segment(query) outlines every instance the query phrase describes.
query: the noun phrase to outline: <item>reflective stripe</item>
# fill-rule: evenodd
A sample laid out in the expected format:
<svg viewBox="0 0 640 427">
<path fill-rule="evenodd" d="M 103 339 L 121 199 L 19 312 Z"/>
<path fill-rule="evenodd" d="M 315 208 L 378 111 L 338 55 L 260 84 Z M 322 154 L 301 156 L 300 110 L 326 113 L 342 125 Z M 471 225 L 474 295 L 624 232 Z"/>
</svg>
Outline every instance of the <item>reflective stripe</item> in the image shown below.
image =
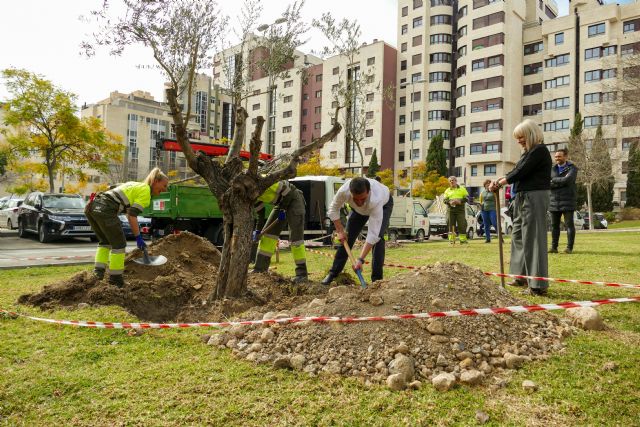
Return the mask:
<svg viewBox="0 0 640 427">
<path fill-rule="evenodd" d="M 95 269 L 99 269 L 104 270 L 106 269 L 107 265 L 106 263 L 99 262 L 95 262 L 94 265 Z"/>
<path fill-rule="evenodd" d="M 294 245 L 292 243 L 291 247 L 291 251 L 295 262 L 298 264 L 302 262 L 306 262 L 305 248 L 304 244 Z"/>
<path fill-rule="evenodd" d="M 141 213 L 144 209 L 145 208 L 141 205 L 137 203 L 136 203 L 132 205 L 132 208 L 135 208 L 138 209 Z"/>
<path fill-rule="evenodd" d="M 270 257 L 274 254 L 278 240 L 278 239 L 268 235 L 264 235 L 260 240 L 258 247 L 258 252 L 269 257 Z"/>
<path fill-rule="evenodd" d="M 109 262 L 109 258 L 110 248 L 111 247 L 99 246 L 96 252 L 95 257 L 95 264 L 96 266 L 100 265 L 104 267 Z"/>
<path fill-rule="evenodd" d="M 126 207 L 128 207 L 130 203 L 128 198 L 126 195 L 120 188 L 117 187 L 113 189 L 106 192 L 106 194 L 118 201 Z"/>
<path fill-rule="evenodd" d="M 112 276 L 122 276 L 124 271 L 125 270 L 114 270 L 110 269 L 109 271 L 109 275 Z"/>
<path fill-rule="evenodd" d="M 119 253 L 112 251 L 109 258 L 109 269 L 111 275 L 117 272 L 124 272 L 125 256 L 124 249 L 123 252 Z"/>
<path fill-rule="evenodd" d="M 291 184 L 287 181 L 279 181 L 268 188 L 263 194 L 258 197 L 258 200 L 263 202 L 272 204 L 276 204 L 281 201 L 283 197 L 287 195 L 291 190 Z"/>
<path fill-rule="evenodd" d="M 126 251 L 126 247 L 124 248 L 111 249 L 111 253 L 116 254 L 124 254 Z"/>
<path fill-rule="evenodd" d="M 304 240 L 297 240 L 299 241 L 291 242 L 292 247 L 293 246 L 297 246 L 302 245 L 304 244 Z"/>
</svg>

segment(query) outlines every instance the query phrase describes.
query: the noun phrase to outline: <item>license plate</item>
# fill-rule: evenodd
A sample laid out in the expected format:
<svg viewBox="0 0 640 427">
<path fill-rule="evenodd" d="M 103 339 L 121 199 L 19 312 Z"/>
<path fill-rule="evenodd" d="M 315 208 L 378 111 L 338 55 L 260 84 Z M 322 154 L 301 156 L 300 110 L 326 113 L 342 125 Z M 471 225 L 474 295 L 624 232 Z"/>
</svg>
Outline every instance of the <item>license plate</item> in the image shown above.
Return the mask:
<svg viewBox="0 0 640 427">
<path fill-rule="evenodd" d="M 91 229 L 91 227 L 89 226 L 76 226 L 72 229 L 75 231 L 90 231 Z"/>
<path fill-rule="evenodd" d="M 437 231 L 437 228 L 430 228 L 430 231 Z"/>
</svg>

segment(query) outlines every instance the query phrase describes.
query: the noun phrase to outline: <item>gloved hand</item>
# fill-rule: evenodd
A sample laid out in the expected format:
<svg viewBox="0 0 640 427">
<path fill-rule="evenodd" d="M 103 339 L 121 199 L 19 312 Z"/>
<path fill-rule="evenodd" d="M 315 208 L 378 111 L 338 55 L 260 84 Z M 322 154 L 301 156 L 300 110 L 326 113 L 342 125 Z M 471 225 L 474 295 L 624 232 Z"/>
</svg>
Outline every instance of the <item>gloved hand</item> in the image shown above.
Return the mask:
<svg viewBox="0 0 640 427">
<path fill-rule="evenodd" d="M 363 265 L 364 263 L 362 259 L 361 258 L 357 258 L 359 259 L 356 259 L 356 263 L 352 265 L 354 271 L 362 271 Z"/>
<path fill-rule="evenodd" d="M 136 237 L 136 241 L 137 247 L 141 250 L 143 250 L 145 247 L 146 249 L 146 244 L 141 234 L 138 234 Z"/>
<path fill-rule="evenodd" d="M 280 221 L 284 221 L 286 218 L 286 212 L 283 210 L 279 210 L 278 215 L 278 220 Z"/>
<path fill-rule="evenodd" d="M 261 230 L 254 230 L 252 233 L 252 241 L 257 242 L 259 240 L 261 232 L 259 231 Z"/>
</svg>

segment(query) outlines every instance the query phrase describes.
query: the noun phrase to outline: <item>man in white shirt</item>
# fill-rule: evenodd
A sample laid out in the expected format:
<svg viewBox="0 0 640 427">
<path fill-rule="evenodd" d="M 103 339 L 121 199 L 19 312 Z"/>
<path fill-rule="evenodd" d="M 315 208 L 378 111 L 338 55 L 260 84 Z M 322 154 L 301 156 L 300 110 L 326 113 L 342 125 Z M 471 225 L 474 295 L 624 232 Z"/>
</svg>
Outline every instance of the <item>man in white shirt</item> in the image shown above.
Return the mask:
<svg viewBox="0 0 640 427">
<path fill-rule="evenodd" d="M 384 235 L 387 230 L 393 206 L 393 199 L 388 188 L 376 180 L 362 177 L 358 177 L 347 181 L 338 191 L 332 201 L 327 213 L 329 218 L 333 221 L 338 238 L 342 241 L 346 240 L 350 248 L 368 220 L 368 230 L 365 243 L 357 260 L 354 270 L 361 269 L 369 252 L 373 249 L 373 257 L 371 278 L 372 282 L 383 279 L 383 267 L 385 255 L 385 246 Z M 341 246 L 336 253 L 333 264 L 329 272 L 322 282 L 323 285 L 329 285 L 343 269 L 348 258 L 345 248 Z M 347 222 L 346 232 L 340 220 L 340 209 L 348 202 L 352 210 Z"/>
</svg>

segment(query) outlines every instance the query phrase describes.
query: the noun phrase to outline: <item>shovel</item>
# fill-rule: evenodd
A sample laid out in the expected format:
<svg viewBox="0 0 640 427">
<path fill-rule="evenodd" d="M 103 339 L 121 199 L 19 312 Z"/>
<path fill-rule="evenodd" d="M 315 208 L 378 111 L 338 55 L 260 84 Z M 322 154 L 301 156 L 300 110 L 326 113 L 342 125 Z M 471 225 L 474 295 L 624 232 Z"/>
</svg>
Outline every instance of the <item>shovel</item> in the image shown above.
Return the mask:
<svg viewBox="0 0 640 427">
<path fill-rule="evenodd" d="M 343 245 L 345 249 L 352 264 L 355 265 L 356 263 L 350 248 L 346 240 L 343 240 Z M 361 285 L 361 288 L 364 289 L 368 286 L 367 285 L 363 277 L 361 268 L 355 271 Z"/>
<path fill-rule="evenodd" d="M 155 256 L 149 256 L 146 246 L 143 250 L 143 257 L 134 259 L 134 262 L 144 265 L 159 266 L 164 264 L 167 262 L 167 258 L 163 255 Z"/>
</svg>

